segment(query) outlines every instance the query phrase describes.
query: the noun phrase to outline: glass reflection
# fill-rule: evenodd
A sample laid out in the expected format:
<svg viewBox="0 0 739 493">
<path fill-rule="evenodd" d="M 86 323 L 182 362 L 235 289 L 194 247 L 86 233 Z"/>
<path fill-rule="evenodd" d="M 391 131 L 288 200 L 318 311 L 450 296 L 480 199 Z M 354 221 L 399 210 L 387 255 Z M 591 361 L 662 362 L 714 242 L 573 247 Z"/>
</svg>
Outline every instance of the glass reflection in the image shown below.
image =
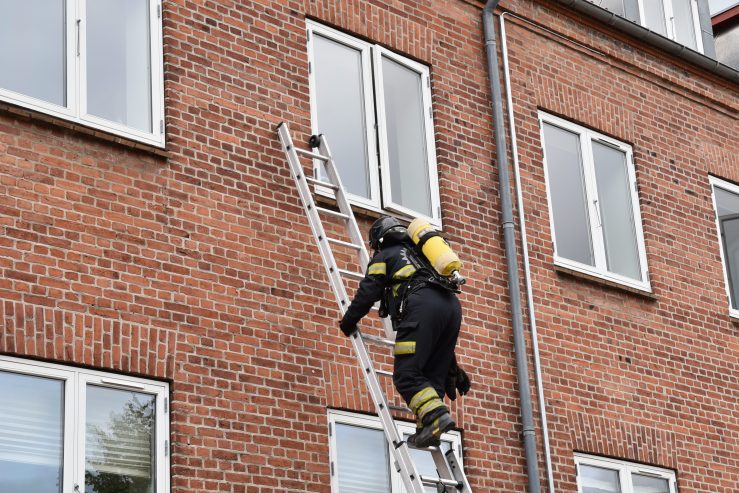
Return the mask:
<svg viewBox="0 0 739 493">
<path fill-rule="evenodd" d="M 86 410 L 85 493 L 154 493 L 155 481 L 155 396 L 148 394 L 88 385 Z"/>
<path fill-rule="evenodd" d="M 585 465 L 579 465 L 579 477 L 582 488 L 582 493 L 620 493 L 621 491 L 619 480 L 619 475 L 618 471 L 604 468 Z"/>
<path fill-rule="evenodd" d="M 65 15 L 67 2 L 56 0 L 0 0 L 0 78 L 0 88 L 6 89 L 47 102 L 62 106 L 66 106 L 66 22 Z"/>
<path fill-rule="evenodd" d="M 422 79 L 420 74 L 386 57 L 382 57 L 382 69 L 387 141 L 391 179 L 392 201 L 411 210 L 432 217 L 431 194 L 429 182 L 429 162 L 425 132 L 423 100 L 422 93 Z"/>
<path fill-rule="evenodd" d="M 86 42 L 87 70 L 87 113 L 146 132 L 152 131 L 151 112 L 151 70 L 149 16 L 149 0 L 96 0 L 87 2 Z"/>
<path fill-rule="evenodd" d="M 595 262 L 592 247 L 591 232 L 580 148 L 580 139 L 578 135 L 550 124 L 544 124 L 544 134 L 546 158 L 555 234 L 556 251 L 559 256 L 585 264 L 594 266 Z"/>
<path fill-rule="evenodd" d="M 0 401 L 0 492 L 40 493 L 61 492 L 63 468 L 63 434 L 64 382 L 59 380 L 0 371 L 0 395 L 5 396 Z"/>
<path fill-rule="evenodd" d="M 337 423 L 336 428 L 337 456 L 337 463 L 339 486 L 339 493 L 365 493 L 369 491 L 380 493 L 391 493 L 388 446 L 383 431 Z"/>
<path fill-rule="evenodd" d="M 364 85 L 362 66 L 362 53 L 358 50 L 316 34 L 313 43 L 314 51 L 318 133 L 322 133 L 329 136 L 331 151 L 345 189 L 351 193 L 370 199 L 369 159 L 367 153 L 367 138 Z"/>
<path fill-rule="evenodd" d="M 667 480 L 662 478 L 658 478 L 636 474 L 632 474 L 632 480 L 634 491 L 634 493 L 670 493 L 669 484 Z"/>
</svg>

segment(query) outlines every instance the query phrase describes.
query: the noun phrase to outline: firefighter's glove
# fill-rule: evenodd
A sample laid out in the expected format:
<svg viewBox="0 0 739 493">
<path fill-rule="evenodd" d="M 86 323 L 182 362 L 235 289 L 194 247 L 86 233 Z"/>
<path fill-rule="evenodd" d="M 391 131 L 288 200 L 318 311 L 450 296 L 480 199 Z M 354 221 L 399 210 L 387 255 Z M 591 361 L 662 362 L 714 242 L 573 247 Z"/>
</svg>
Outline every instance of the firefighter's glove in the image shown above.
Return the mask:
<svg viewBox="0 0 739 493">
<path fill-rule="evenodd" d="M 353 334 L 358 330 L 356 324 L 349 323 L 349 322 L 344 319 L 342 319 L 339 324 L 340 328 L 342 332 L 345 336 L 349 337 Z"/>
<path fill-rule="evenodd" d="M 471 382 L 465 371 L 454 362 L 450 367 L 448 373 L 445 383 L 445 394 L 452 401 L 456 400 L 457 392 L 461 395 L 468 393 L 471 387 Z"/>
<path fill-rule="evenodd" d="M 456 384 L 456 388 L 460 395 L 466 395 L 470 391 L 471 387 L 471 381 L 465 371 L 461 367 L 457 366 Z"/>
</svg>

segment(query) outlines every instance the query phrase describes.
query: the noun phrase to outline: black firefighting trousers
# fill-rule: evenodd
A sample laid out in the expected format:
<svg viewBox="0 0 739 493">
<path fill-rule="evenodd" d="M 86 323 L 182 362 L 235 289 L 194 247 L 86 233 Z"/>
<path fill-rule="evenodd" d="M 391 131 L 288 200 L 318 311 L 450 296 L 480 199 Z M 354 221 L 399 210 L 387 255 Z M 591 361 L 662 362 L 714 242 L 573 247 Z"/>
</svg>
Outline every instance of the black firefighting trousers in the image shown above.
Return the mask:
<svg viewBox="0 0 739 493">
<path fill-rule="evenodd" d="M 453 360 L 455 348 L 460 329 L 462 316 L 460 303 L 455 294 L 437 287 L 425 286 L 410 294 L 407 303 L 405 315 L 397 327 L 394 367 L 394 381 L 396 388 L 420 421 L 427 414 L 439 412 L 444 407 L 443 402 L 445 383 L 449 368 Z"/>
</svg>

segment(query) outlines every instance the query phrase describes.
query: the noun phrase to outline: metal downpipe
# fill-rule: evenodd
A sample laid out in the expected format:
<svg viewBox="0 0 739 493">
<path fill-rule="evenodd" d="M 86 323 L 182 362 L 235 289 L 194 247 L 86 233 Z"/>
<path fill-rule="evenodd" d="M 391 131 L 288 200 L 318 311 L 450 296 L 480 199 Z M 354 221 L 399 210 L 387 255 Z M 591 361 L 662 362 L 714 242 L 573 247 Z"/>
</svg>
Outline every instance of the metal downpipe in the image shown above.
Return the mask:
<svg viewBox="0 0 739 493">
<path fill-rule="evenodd" d="M 523 440 L 526 462 L 529 493 L 540 493 L 535 431 L 533 416 L 526 347 L 524 335 L 519 281 L 511 193 L 503 119 L 502 100 L 496 39 L 493 12 L 500 0 L 488 0 L 483 10 L 483 21 L 488 71 L 493 109 L 493 118 L 499 178 L 499 191 L 501 203 L 503 230 L 508 277 L 508 289 L 511 302 L 511 312 L 521 413 L 523 432 Z"/>
<path fill-rule="evenodd" d="M 554 485 L 546 407 L 542 378 L 535 307 L 532 286 L 524 206 L 520 176 L 517 142 L 517 136 L 513 106 L 505 24 L 505 16 L 509 15 L 521 19 L 507 11 L 499 16 L 501 48 L 503 63 L 503 69 L 506 93 L 506 98 L 511 146 L 511 153 L 513 160 L 514 179 L 519 216 L 519 226 L 527 306 L 534 362 L 534 374 L 536 385 L 541 425 L 547 482 L 549 493 L 554 493 Z"/>
</svg>

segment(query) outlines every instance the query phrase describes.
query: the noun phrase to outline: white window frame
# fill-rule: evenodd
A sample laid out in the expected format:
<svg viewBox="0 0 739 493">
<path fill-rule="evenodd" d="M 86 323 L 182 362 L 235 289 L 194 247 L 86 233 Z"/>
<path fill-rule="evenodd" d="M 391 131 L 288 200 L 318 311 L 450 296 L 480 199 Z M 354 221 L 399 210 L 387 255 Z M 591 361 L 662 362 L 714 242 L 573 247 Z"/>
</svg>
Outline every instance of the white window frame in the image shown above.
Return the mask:
<svg viewBox="0 0 739 493">
<path fill-rule="evenodd" d="M 718 215 L 718 209 L 716 197 L 715 188 L 719 188 L 739 196 L 739 186 L 709 175 L 709 182 L 711 186 L 712 196 L 712 200 L 714 211 L 717 236 L 720 255 L 722 263 L 722 267 L 724 276 L 725 290 L 727 297 L 730 317 L 739 319 L 739 307 L 735 308 L 732 306 L 731 299 L 730 286 L 727 267 L 727 260 L 724 253 L 723 242 L 721 235 L 721 227 Z"/>
<path fill-rule="evenodd" d="M 410 60 L 382 47 L 377 46 L 374 50 L 374 66 L 375 86 L 378 116 L 377 120 L 378 126 L 382 176 L 390 177 L 389 150 L 386 126 L 386 114 L 382 68 L 382 58 L 385 57 L 419 74 L 422 81 L 422 108 L 426 122 L 425 133 L 428 177 L 429 182 L 432 217 L 425 217 L 440 227 L 440 210 L 436 159 L 435 152 L 429 69 L 421 64 Z M 394 201 L 392 197 L 392 184 L 389 178 L 381 181 L 385 208 L 411 217 L 417 217 L 418 213 L 407 208 Z"/>
<path fill-rule="evenodd" d="M 99 130 L 162 148 L 165 144 L 164 121 L 163 47 L 161 8 L 161 0 L 149 0 L 150 66 L 151 101 L 150 114 L 153 132 L 149 133 L 119 123 L 110 121 L 87 113 L 86 102 L 87 79 L 86 66 L 86 21 L 85 10 L 86 0 L 67 0 L 65 17 L 66 65 L 65 63 L 66 106 L 60 106 L 20 93 L 0 88 L 0 100 Z"/>
<path fill-rule="evenodd" d="M 329 410 L 328 415 L 330 441 L 331 489 L 332 493 L 339 493 L 338 470 L 338 461 L 336 439 L 336 423 L 383 431 L 382 424 L 377 416 L 364 415 L 342 410 Z M 390 472 L 391 486 L 391 493 L 400 493 L 404 492 L 402 478 L 393 465 L 394 458 L 388 444 L 388 468 Z M 463 466 L 461 434 L 457 431 L 450 431 L 440 436 L 443 441 L 451 442 L 461 466 Z M 399 434 L 415 434 L 415 425 L 411 423 L 395 421 Z"/>
<path fill-rule="evenodd" d="M 670 488 L 670 493 L 677 493 L 676 476 L 674 472 L 670 470 L 653 466 L 643 465 L 616 459 L 605 458 L 579 453 L 575 453 L 574 458 L 577 469 L 577 489 L 578 493 L 582 493 L 582 487 L 579 465 L 585 465 L 617 471 L 619 475 L 619 480 L 621 493 L 633 493 L 633 483 L 631 479 L 632 474 L 636 474 L 658 478 L 667 480 Z"/>
<path fill-rule="evenodd" d="M 668 38 L 674 41 L 678 42 L 676 38 L 674 17 L 672 0 L 638 0 L 639 13 L 641 25 L 649 29 L 647 24 L 644 6 L 644 1 L 658 1 L 662 2 L 665 19 L 664 19 Z M 696 41 L 696 51 L 702 53 L 704 52 L 698 12 L 697 0 L 690 0 L 693 23 L 693 31 Z"/>
<path fill-rule="evenodd" d="M 170 492 L 169 416 L 168 403 L 169 387 L 167 383 L 147 380 L 139 378 L 36 361 L 27 360 L 0 355 L 0 370 L 31 376 L 46 377 L 64 382 L 64 400 L 63 433 L 64 439 L 62 492 L 76 491 L 75 485 L 79 485 L 80 490 L 84 490 L 85 464 L 85 433 L 86 393 L 87 383 L 109 388 L 130 390 L 156 396 L 156 407 L 155 440 L 156 448 L 155 493 L 166 493 Z"/>
<path fill-rule="evenodd" d="M 370 198 L 347 193 L 350 202 L 366 209 L 377 212 L 390 211 L 409 219 L 419 217 L 423 218 L 436 227 L 442 227 L 432 107 L 432 100 L 429 68 L 421 63 L 416 62 L 376 44 L 372 44 L 313 21 L 307 20 L 309 72 L 309 92 L 311 111 L 311 121 L 313 134 L 318 132 L 317 112 L 317 102 L 313 40 L 316 34 L 361 52 L 365 117 L 365 125 L 370 186 Z M 402 206 L 392 199 L 389 163 L 388 141 L 386 131 L 386 120 L 382 79 L 382 57 L 386 57 L 419 74 L 422 81 L 422 103 L 424 113 L 428 179 L 432 214 L 428 216 Z M 334 197 L 331 193 L 318 187 L 316 191 L 330 197 Z M 313 163 L 316 175 L 321 164 L 317 160 Z"/>
<path fill-rule="evenodd" d="M 599 133 L 539 110 L 540 138 L 541 138 L 550 223 L 555 264 L 570 269 L 591 275 L 647 292 L 652 292 L 648 269 L 635 171 L 631 146 Z M 582 169 L 585 186 L 585 194 L 595 266 L 592 266 L 559 256 L 557 250 L 555 223 L 546 153 L 546 144 L 544 130 L 545 123 L 576 134 L 579 138 Z M 594 140 L 617 149 L 625 154 L 633 216 L 641 274 L 641 281 L 608 271 L 603 236 L 597 220 L 600 215 L 598 208 L 598 195 L 591 142 Z"/>
<path fill-rule="evenodd" d="M 307 20 L 309 69 L 309 95 L 311 110 L 311 126 L 313 133 L 318 133 L 317 92 L 314 46 L 313 41 L 315 34 L 357 50 L 361 53 L 362 75 L 362 90 L 364 95 L 363 102 L 365 109 L 366 149 L 368 160 L 370 187 L 370 197 L 368 198 L 348 193 L 351 202 L 365 208 L 377 211 L 381 210 L 379 166 L 378 155 L 376 146 L 377 132 L 374 125 L 374 106 L 372 72 L 372 56 L 371 45 L 339 31 L 334 30 L 317 23 Z M 319 160 L 314 160 L 314 172 L 317 177 L 321 164 Z M 318 188 L 320 194 L 332 197 L 334 196 L 328 189 Z"/>
</svg>

